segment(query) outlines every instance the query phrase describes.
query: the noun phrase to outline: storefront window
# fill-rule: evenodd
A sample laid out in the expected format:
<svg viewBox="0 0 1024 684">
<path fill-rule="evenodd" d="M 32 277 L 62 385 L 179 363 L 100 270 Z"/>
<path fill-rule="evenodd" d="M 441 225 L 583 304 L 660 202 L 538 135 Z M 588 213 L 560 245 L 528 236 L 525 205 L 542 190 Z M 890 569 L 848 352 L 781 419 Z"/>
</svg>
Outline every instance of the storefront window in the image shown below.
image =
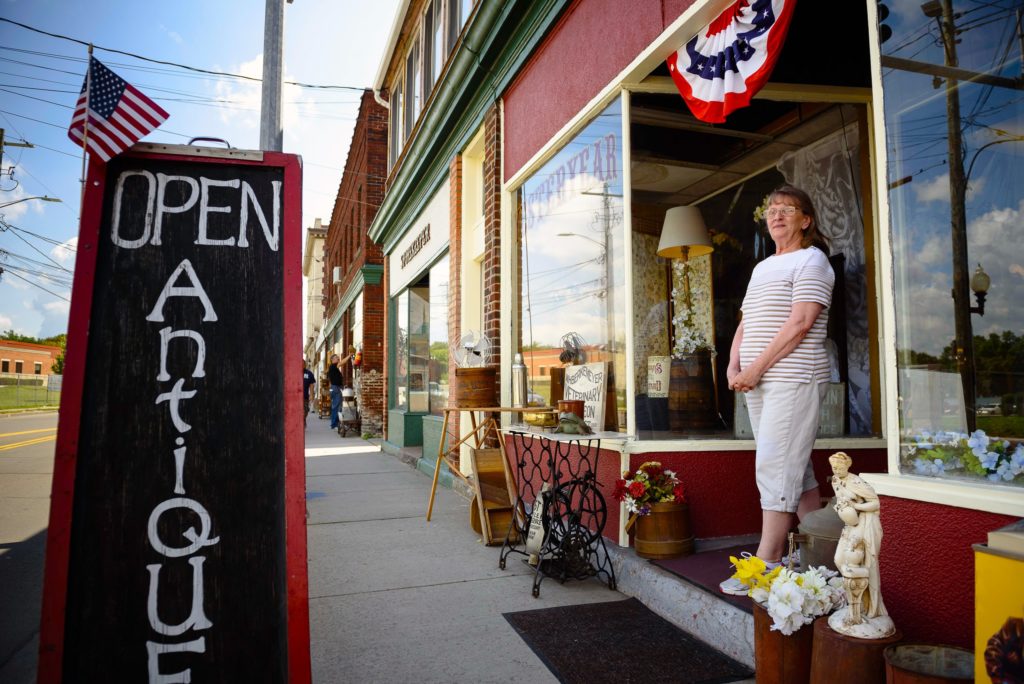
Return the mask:
<svg viewBox="0 0 1024 684">
<path fill-rule="evenodd" d="M 395 353 L 394 357 L 395 371 L 395 378 L 394 383 L 395 391 L 394 404 L 396 408 L 408 408 L 409 398 L 409 291 L 403 291 L 393 299 L 395 314 Z"/>
<path fill-rule="evenodd" d="M 891 242 L 894 281 L 901 472 L 912 475 L 982 481 L 1002 485 L 1024 485 L 1024 342 L 1019 303 L 1024 297 L 1024 242 L 1020 239 L 1024 217 L 1024 105 L 1020 96 L 1020 50 L 1016 28 L 1020 3 L 985 3 L 939 0 L 892 13 L 879 28 L 884 104 Z"/>
<path fill-rule="evenodd" d="M 876 342 L 871 334 L 874 316 L 869 254 L 869 222 L 864 207 L 871 206 L 870 191 L 861 180 L 868 113 L 864 106 L 828 102 L 829 90 L 819 87 L 822 102 L 757 101 L 715 128 L 695 126 L 677 94 L 631 93 L 631 219 L 634 401 L 637 439 L 754 439 L 744 394 L 730 391 L 726 377 L 732 341 L 742 316 L 741 308 L 753 268 L 776 252 L 764 218 L 765 202 L 774 189 L 789 184 L 805 190 L 813 202 L 835 276 L 826 343 L 831 375 L 819 419 L 819 438 L 876 435 L 877 399 L 871 385 L 877 382 Z M 693 250 L 697 243 L 668 242 L 681 250 L 671 260 L 657 256 L 667 225 L 669 235 L 694 237 L 703 234 L 712 251 L 682 259 L 682 246 Z M 687 216 L 686 223 L 674 224 L 670 216 Z M 696 207 L 680 214 L 675 207 Z"/>
<path fill-rule="evenodd" d="M 625 359 L 625 257 L 623 241 L 622 113 L 620 100 L 616 99 L 519 189 L 521 268 L 520 288 L 521 346 L 529 377 L 530 393 L 547 404 L 564 397 L 551 395 L 551 368 L 562 369 L 563 361 L 572 364 L 600 364 L 605 390 L 602 403 L 605 419 L 595 419 L 605 429 L 626 431 Z"/>
<path fill-rule="evenodd" d="M 426 413 L 429 409 L 429 351 L 430 341 L 429 337 L 430 317 L 429 303 L 430 289 L 425 282 L 409 288 L 409 403 L 408 407 L 411 412 Z"/>
<path fill-rule="evenodd" d="M 431 268 L 429 276 L 429 306 L 430 310 L 429 341 L 429 412 L 435 415 L 442 415 L 444 409 L 448 404 L 449 378 L 448 367 L 449 344 L 448 335 L 449 305 L 449 259 L 446 255 Z"/>
</svg>

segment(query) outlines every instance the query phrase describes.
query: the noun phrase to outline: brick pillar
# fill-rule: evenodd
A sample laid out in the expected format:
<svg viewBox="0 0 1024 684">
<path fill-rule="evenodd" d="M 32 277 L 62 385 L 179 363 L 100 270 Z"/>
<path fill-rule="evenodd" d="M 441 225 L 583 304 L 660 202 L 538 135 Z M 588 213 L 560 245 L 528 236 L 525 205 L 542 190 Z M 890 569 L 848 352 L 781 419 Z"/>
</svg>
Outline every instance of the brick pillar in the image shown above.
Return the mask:
<svg viewBox="0 0 1024 684">
<path fill-rule="evenodd" d="M 500 371 L 502 351 L 500 347 L 501 302 L 500 267 L 501 188 L 502 174 L 501 145 L 501 119 L 499 106 L 495 104 L 485 113 L 484 126 L 484 162 L 483 166 L 484 184 L 484 236 L 483 287 L 484 301 L 483 306 L 484 332 L 494 344 L 492 363 L 499 367 L 498 379 L 499 397 L 501 382 Z"/>
</svg>

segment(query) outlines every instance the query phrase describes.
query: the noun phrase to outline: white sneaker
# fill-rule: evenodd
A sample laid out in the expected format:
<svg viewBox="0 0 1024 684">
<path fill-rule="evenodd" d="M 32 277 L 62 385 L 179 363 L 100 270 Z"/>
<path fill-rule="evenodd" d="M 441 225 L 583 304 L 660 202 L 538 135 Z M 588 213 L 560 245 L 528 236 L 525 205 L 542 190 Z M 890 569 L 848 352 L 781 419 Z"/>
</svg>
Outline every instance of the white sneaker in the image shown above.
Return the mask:
<svg viewBox="0 0 1024 684">
<path fill-rule="evenodd" d="M 747 596 L 749 591 L 748 587 L 739 580 L 734 578 L 730 578 L 720 583 L 719 587 L 721 592 L 729 595 L 740 596 Z"/>
<path fill-rule="evenodd" d="M 792 567 L 797 568 L 801 566 L 801 554 L 800 549 L 796 549 L 792 554 L 782 556 L 781 563 L 788 568 L 790 564 L 790 560 L 792 560 Z"/>
</svg>

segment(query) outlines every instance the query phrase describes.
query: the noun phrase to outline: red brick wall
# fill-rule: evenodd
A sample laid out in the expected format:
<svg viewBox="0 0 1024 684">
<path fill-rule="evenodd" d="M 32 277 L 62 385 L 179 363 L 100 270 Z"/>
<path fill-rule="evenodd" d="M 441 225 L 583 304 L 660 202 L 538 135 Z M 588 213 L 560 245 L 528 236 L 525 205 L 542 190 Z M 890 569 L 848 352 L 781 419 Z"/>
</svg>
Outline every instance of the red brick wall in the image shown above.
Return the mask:
<svg viewBox="0 0 1024 684">
<path fill-rule="evenodd" d="M 365 234 L 382 201 L 387 170 L 387 146 L 388 112 L 374 100 L 372 90 L 364 90 L 346 162 L 325 239 L 323 294 L 326 298 L 325 320 L 334 315 L 342 297 L 355 280 L 363 277 L 361 270 L 365 265 L 384 265 L 382 249 Z M 363 336 L 362 389 L 358 398 L 364 432 L 377 433 L 384 423 L 385 403 L 382 391 L 385 353 L 384 340 L 386 333 L 384 310 L 385 289 L 383 285 L 366 285 L 363 292 Z M 341 284 L 333 284 L 333 267 L 340 267 L 342 275 Z M 342 325 L 348 325 L 347 316 L 342 315 Z M 343 337 L 346 341 L 350 335 L 346 327 Z"/>
<path fill-rule="evenodd" d="M 670 24 L 696 0 L 577 0 L 564 14 L 533 55 L 504 95 L 505 133 L 505 178 L 511 177 L 571 118 L 609 83 Z M 566 64 L 585 65 L 585 68 L 574 69 L 571 78 L 566 75 Z"/>
<path fill-rule="evenodd" d="M 500 341 L 501 323 L 501 281 L 500 248 L 502 164 L 501 159 L 501 116 L 499 107 L 495 103 L 485 115 L 484 124 L 484 224 L 483 301 L 484 333 L 492 342 L 495 350 L 492 356 L 492 363 L 498 367 L 497 382 L 500 389 L 501 379 L 500 375 L 501 359 Z"/>
<path fill-rule="evenodd" d="M 21 374 L 30 375 L 35 374 L 35 363 L 41 363 L 41 371 L 40 375 L 45 376 L 52 374 L 51 368 L 53 363 L 60 354 L 62 350 L 58 347 L 8 340 L 0 340 L 0 359 L 7 361 L 8 368 L 1 371 L 13 374 L 17 372 L 17 361 L 22 363 Z"/>
</svg>

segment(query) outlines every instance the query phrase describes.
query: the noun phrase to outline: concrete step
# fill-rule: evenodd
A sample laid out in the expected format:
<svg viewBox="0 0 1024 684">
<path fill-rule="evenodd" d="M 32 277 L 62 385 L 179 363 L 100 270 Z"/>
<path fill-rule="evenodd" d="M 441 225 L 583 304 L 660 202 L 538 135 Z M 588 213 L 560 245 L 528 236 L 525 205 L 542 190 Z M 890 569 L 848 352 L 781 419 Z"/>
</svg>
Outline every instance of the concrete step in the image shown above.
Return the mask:
<svg viewBox="0 0 1024 684">
<path fill-rule="evenodd" d="M 749 667 L 754 668 L 754 627 L 752 614 L 726 600 L 722 595 L 713 593 L 667 571 L 643 558 L 638 557 L 632 549 L 609 544 L 609 553 L 615 571 L 618 591 L 628 596 L 635 597 L 653 611 L 692 635 Z M 730 546 L 738 542 L 731 541 L 725 546 Z"/>
</svg>

